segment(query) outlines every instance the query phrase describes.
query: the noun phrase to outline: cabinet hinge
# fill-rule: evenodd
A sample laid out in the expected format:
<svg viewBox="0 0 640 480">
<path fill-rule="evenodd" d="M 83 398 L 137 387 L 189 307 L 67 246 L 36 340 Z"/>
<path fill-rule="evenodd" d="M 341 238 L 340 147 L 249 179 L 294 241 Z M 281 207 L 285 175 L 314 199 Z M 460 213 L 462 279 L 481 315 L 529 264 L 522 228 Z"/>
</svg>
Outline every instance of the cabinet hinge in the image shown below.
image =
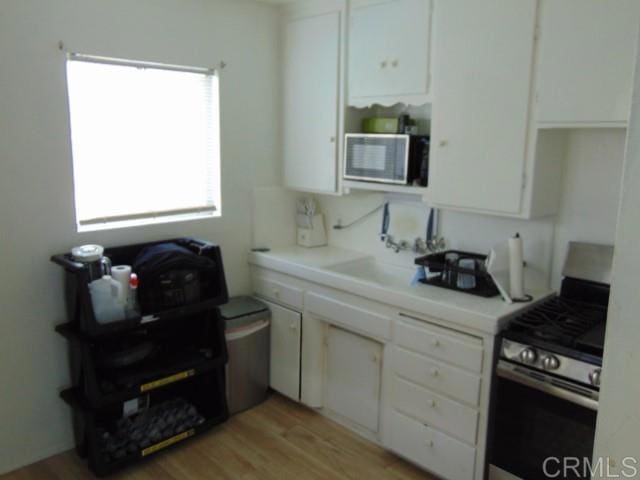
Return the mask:
<svg viewBox="0 0 640 480">
<path fill-rule="evenodd" d="M 527 175 L 525 174 L 523 174 L 522 181 L 522 188 L 523 190 L 526 189 L 527 185 Z"/>
</svg>

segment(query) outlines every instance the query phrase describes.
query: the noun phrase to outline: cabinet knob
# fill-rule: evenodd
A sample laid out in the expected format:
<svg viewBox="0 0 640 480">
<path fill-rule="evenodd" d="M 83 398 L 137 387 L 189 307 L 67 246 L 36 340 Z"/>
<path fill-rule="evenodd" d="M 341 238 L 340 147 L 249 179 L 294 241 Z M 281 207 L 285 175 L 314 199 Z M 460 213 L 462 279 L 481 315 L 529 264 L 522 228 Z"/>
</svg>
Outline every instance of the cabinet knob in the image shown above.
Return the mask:
<svg viewBox="0 0 640 480">
<path fill-rule="evenodd" d="M 431 448 L 432 448 L 436 445 L 435 444 L 433 440 L 429 440 L 427 443 L 427 445 Z"/>
<path fill-rule="evenodd" d="M 438 142 L 438 144 L 440 147 L 444 147 L 448 145 L 448 140 L 444 139 Z"/>
<path fill-rule="evenodd" d="M 382 61 L 380 65 L 381 68 L 386 68 L 387 66 L 387 61 Z"/>
<path fill-rule="evenodd" d="M 391 63 L 391 64 L 393 67 L 397 67 L 399 65 L 399 61 L 397 60 L 393 60 Z"/>
<path fill-rule="evenodd" d="M 372 358 L 373 363 L 378 363 L 379 359 L 379 358 L 378 354 L 374 354 L 373 353 Z"/>
<path fill-rule="evenodd" d="M 296 323 L 291 323 L 290 325 L 290 329 L 293 330 L 297 330 L 297 326 Z"/>
<path fill-rule="evenodd" d="M 335 143 L 336 141 L 336 137 L 332 136 L 331 138 L 330 136 L 330 143 Z"/>
<path fill-rule="evenodd" d="M 436 401 L 433 398 L 430 403 L 430 406 L 433 408 L 435 408 L 437 405 Z"/>
<path fill-rule="evenodd" d="M 439 340 L 437 338 L 433 338 L 431 341 L 432 346 L 434 347 L 438 347 L 440 344 Z"/>
<path fill-rule="evenodd" d="M 277 289 L 273 289 L 272 292 L 275 297 L 279 297 L 280 295 L 280 291 Z"/>
<path fill-rule="evenodd" d="M 438 377 L 439 375 L 439 370 L 436 368 L 431 368 L 430 373 L 432 377 Z"/>
</svg>

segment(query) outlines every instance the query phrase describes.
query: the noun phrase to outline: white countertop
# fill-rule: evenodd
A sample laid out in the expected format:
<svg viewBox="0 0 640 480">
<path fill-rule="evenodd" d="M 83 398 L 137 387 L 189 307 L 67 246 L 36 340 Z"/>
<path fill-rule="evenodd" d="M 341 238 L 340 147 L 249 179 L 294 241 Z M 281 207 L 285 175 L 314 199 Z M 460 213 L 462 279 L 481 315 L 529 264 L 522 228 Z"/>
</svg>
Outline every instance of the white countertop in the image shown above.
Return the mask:
<svg viewBox="0 0 640 480">
<path fill-rule="evenodd" d="M 368 254 L 334 247 L 307 248 L 295 246 L 264 252 L 251 252 L 249 256 L 249 264 L 300 278 L 315 283 L 340 290 L 399 308 L 403 312 L 432 317 L 485 333 L 495 334 L 500 331 L 508 319 L 540 300 L 553 293 L 543 275 L 530 269 L 525 269 L 525 283 L 527 293 L 533 296 L 533 302 L 508 304 L 499 296 L 491 298 L 485 298 L 433 286 L 420 284 L 415 286 L 410 286 L 411 278 L 409 274 L 405 283 L 394 282 L 390 285 L 383 285 L 350 275 L 330 270 L 334 265 L 371 258 Z M 401 268 L 389 265 L 390 269 Z"/>
</svg>

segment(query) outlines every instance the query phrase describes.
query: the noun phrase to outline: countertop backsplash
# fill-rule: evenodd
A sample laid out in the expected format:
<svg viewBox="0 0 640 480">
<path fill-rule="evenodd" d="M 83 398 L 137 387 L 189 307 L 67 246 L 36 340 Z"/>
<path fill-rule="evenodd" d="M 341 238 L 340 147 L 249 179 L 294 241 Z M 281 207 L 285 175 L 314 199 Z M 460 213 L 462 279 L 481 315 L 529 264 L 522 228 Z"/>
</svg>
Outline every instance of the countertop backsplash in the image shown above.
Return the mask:
<svg viewBox="0 0 640 480">
<path fill-rule="evenodd" d="M 445 238 L 447 249 L 458 249 L 487 254 L 494 245 L 519 231 L 525 242 L 525 256 L 531 267 L 549 274 L 552 254 L 553 222 L 551 218 L 529 221 L 447 211 L 440 211 L 440 222 L 438 235 Z M 375 256 L 381 260 L 396 265 L 405 266 L 412 265 L 416 254 L 411 250 L 394 253 L 391 249 L 387 249 L 379 237 L 382 221 L 382 211 L 347 229 L 335 230 L 331 228 L 339 219 L 346 224 L 385 201 L 385 195 L 356 193 L 345 197 L 318 196 L 319 203 L 326 216 L 330 244 L 339 247 L 358 250 Z M 393 196 L 390 205 L 390 223 L 389 232 L 396 241 L 405 240 L 412 243 L 416 237 L 425 237 L 428 205 L 418 202 L 394 201 Z"/>
</svg>

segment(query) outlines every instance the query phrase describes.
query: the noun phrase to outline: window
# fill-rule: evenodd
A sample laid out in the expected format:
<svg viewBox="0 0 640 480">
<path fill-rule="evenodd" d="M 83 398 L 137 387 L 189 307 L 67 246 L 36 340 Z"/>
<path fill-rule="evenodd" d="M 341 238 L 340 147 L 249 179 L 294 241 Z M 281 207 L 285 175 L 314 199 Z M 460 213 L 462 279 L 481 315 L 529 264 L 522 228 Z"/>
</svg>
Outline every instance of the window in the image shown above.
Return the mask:
<svg viewBox="0 0 640 480">
<path fill-rule="evenodd" d="M 67 59 L 67 73 L 74 180 L 77 231 L 86 231 L 216 216 L 221 215 L 220 192 L 219 93 L 217 74 L 211 70 L 125 61 L 72 54 Z"/>
</svg>

